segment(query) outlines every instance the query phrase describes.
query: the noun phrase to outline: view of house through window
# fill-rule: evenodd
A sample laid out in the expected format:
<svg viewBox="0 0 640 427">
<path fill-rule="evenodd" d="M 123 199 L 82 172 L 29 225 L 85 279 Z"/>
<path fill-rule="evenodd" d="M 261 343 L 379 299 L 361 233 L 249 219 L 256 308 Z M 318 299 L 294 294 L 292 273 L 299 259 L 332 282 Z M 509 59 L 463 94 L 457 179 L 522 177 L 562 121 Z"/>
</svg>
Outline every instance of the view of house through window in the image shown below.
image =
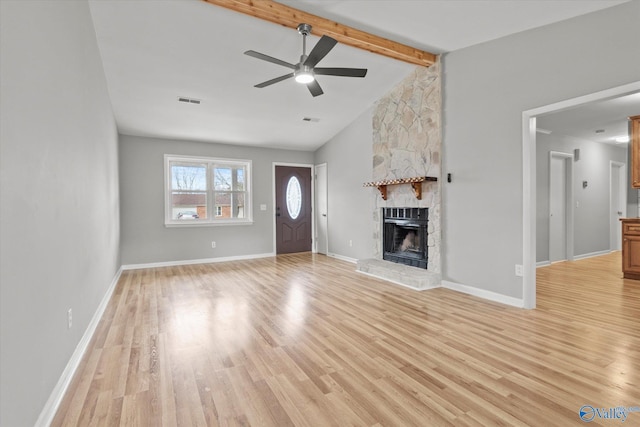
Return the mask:
<svg viewBox="0 0 640 427">
<path fill-rule="evenodd" d="M 237 160 L 209 158 L 196 158 L 173 156 L 166 155 L 165 160 L 165 173 L 167 177 L 166 203 L 167 209 L 165 223 L 174 225 L 199 223 L 206 224 L 244 222 L 251 222 L 250 208 L 248 204 L 250 197 L 249 188 L 250 162 Z"/>
</svg>

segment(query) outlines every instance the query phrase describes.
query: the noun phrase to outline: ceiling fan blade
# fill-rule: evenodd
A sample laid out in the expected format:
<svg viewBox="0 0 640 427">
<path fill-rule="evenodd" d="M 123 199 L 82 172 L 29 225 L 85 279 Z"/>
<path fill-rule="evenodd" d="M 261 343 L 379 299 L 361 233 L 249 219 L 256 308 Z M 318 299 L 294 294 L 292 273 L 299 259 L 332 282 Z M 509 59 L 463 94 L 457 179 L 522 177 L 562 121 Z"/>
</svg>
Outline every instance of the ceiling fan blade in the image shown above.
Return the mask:
<svg viewBox="0 0 640 427">
<path fill-rule="evenodd" d="M 291 69 L 295 69 L 296 67 L 295 65 L 264 54 L 251 50 L 249 50 L 243 53 L 246 54 L 246 55 L 269 62 L 280 65 L 284 66 Z"/>
<path fill-rule="evenodd" d="M 285 75 L 269 80 L 256 85 L 253 87 L 259 88 L 263 88 L 270 85 L 274 84 L 292 77 L 294 76 L 293 72 Z"/>
<path fill-rule="evenodd" d="M 313 81 L 307 84 L 307 86 L 309 90 L 313 96 L 314 97 L 321 95 L 324 93 L 317 80 L 313 80 Z"/>
<path fill-rule="evenodd" d="M 365 77 L 367 73 L 367 69 L 351 68 L 314 68 L 314 73 L 320 75 L 340 76 L 349 77 Z"/>
<path fill-rule="evenodd" d="M 331 50 L 337 43 L 337 41 L 329 36 L 323 35 L 321 38 L 311 51 L 308 56 L 303 65 L 308 66 L 312 68 L 324 58 Z"/>
</svg>

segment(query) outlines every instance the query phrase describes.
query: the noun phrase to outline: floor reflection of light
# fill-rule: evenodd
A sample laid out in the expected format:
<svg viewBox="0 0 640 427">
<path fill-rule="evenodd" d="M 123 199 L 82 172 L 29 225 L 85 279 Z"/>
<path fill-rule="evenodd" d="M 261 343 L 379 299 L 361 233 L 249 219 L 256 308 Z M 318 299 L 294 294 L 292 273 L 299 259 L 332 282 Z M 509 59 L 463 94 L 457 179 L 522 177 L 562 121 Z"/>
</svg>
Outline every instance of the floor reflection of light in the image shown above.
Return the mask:
<svg viewBox="0 0 640 427">
<path fill-rule="evenodd" d="M 234 302 L 231 298 L 221 298 L 216 301 L 215 307 L 216 319 L 221 322 L 224 322 L 232 319 L 235 313 L 236 309 Z"/>
<path fill-rule="evenodd" d="M 296 335 L 304 324 L 307 312 L 307 296 L 302 286 L 298 283 L 293 283 L 289 290 L 285 314 L 286 312 L 287 321 L 286 328 L 288 335 Z"/>
<path fill-rule="evenodd" d="M 236 350 L 243 346 L 248 336 L 249 312 L 249 308 L 247 302 L 239 302 L 232 298 L 223 298 L 217 299 L 215 303 L 215 318 L 212 325 L 214 333 L 214 338 L 218 344 L 229 348 L 230 351 Z"/>
<path fill-rule="evenodd" d="M 215 346 L 224 348 L 229 351 L 235 351 L 241 348 L 246 342 L 248 336 L 249 310 L 246 302 L 239 302 L 232 298 L 218 298 L 212 305 L 210 300 L 203 300 L 201 304 L 180 305 L 174 308 L 172 325 L 173 335 L 176 342 L 180 347 L 204 347 Z"/>
<path fill-rule="evenodd" d="M 614 356 L 616 360 L 608 367 L 610 373 L 609 377 L 612 384 L 617 384 L 623 392 L 629 395 L 636 387 L 629 389 L 629 386 L 633 384 L 637 384 L 639 372 L 633 358 L 633 352 L 626 343 L 621 345 L 617 350 L 617 354 Z"/>
<path fill-rule="evenodd" d="M 182 346 L 190 346 L 207 345 L 209 341 L 209 327 L 211 320 L 209 311 L 205 308 L 195 308 L 191 306 L 180 306 L 175 309 L 176 331 Z"/>
</svg>

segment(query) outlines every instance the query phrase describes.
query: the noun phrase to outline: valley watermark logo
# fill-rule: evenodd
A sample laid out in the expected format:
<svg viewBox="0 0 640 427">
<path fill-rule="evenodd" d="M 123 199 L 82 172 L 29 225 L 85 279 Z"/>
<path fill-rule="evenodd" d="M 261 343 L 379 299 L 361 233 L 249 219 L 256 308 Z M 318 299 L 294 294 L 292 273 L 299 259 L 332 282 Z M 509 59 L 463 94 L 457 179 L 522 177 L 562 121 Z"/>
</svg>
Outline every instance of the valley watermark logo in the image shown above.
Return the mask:
<svg viewBox="0 0 640 427">
<path fill-rule="evenodd" d="M 636 406 L 626 407 L 622 406 L 606 408 L 600 408 L 589 405 L 584 405 L 580 408 L 579 413 L 580 419 L 585 422 L 590 422 L 596 419 L 605 420 L 616 420 L 624 423 L 632 412 L 640 412 L 640 407 Z"/>
</svg>

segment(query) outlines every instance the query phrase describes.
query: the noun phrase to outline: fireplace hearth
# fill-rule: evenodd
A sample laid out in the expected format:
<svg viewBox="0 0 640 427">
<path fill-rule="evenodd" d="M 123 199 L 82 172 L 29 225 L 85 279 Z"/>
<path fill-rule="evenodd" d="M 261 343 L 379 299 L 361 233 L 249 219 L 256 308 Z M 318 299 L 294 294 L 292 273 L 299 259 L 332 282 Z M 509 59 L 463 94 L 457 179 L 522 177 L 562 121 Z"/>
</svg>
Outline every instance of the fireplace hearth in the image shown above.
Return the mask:
<svg viewBox="0 0 640 427">
<path fill-rule="evenodd" d="M 428 208 L 392 208 L 387 207 L 382 208 L 383 228 L 383 259 L 394 262 L 420 268 L 427 269 L 428 261 L 428 250 L 427 241 L 428 233 L 427 229 L 428 221 Z"/>
</svg>

